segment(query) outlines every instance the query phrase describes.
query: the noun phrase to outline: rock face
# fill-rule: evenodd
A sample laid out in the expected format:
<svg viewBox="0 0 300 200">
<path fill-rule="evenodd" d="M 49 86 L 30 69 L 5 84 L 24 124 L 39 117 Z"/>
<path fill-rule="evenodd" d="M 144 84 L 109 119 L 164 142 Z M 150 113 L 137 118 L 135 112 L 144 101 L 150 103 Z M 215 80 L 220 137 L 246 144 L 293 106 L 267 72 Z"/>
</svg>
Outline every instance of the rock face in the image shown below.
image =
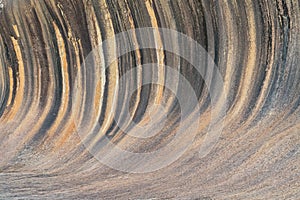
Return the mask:
<svg viewBox="0 0 300 200">
<path fill-rule="evenodd" d="M 296 199 L 300 197 L 300 158 L 299 154 L 300 140 L 300 8 L 299 1 L 293 0 L 256 1 L 164 0 L 120 1 L 102 0 L 2 0 L 0 7 L 0 199 L 7 199 L 155 199 Z M 201 63 L 201 72 L 197 71 L 193 63 Z M 186 87 L 185 82 L 192 88 L 193 93 Z M 191 43 L 185 42 L 184 38 L 190 38 Z M 143 32 L 140 28 L 152 27 Z M 171 29 L 175 35 L 166 34 Z M 195 43 L 202 48 L 193 48 Z M 197 106 L 191 102 L 196 98 Z M 155 66 L 147 65 L 155 62 Z"/>
</svg>

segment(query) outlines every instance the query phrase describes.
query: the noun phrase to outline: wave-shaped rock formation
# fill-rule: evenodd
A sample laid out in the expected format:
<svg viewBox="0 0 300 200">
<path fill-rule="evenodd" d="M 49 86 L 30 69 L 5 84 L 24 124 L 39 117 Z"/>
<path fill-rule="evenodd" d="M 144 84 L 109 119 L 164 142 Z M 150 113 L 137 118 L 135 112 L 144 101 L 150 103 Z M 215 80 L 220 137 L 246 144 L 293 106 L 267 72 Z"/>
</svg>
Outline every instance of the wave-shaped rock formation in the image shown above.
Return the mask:
<svg viewBox="0 0 300 200">
<path fill-rule="evenodd" d="M 300 195 L 299 147 L 300 115 L 300 2 L 296 0 L 252 1 L 226 0 L 213 1 L 207 0 L 120 0 L 7 0 L 0 3 L 0 199 L 202 199 L 298 199 Z M 159 28 L 175 30 L 195 40 L 215 63 L 216 69 L 204 68 L 204 74 L 198 73 L 187 58 L 194 52 L 187 53 L 186 59 L 173 52 L 164 50 L 165 43 Z M 105 69 L 105 62 L 117 51 L 127 45 L 117 41 L 98 48 L 101 43 L 125 31 L 134 30 L 130 41 L 139 47 L 146 38 L 140 38 L 136 29 L 150 26 L 155 31 L 149 34 L 157 48 L 137 48 L 120 56 Z M 199 107 L 184 108 L 177 97 L 184 92 L 178 77 L 173 74 L 170 80 L 177 90 L 173 91 L 164 86 L 168 75 L 165 65 L 181 73 L 193 88 Z M 223 121 L 223 129 L 206 155 L 201 156 L 201 150 L 207 138 L 207 130 L 219 125 L 210 123 L 215 117 L 214 110 L 224 108 L 227 114 L 217 121 Z M 159 154 L 152 160 L 135 159 L 110 151 L 110 145 L 135 155 L 146 155 L 166 147 L 171 143 L 170 148 L 184 149 L 179 157 Z M 218 72 L 222 78 L 221 94 L 214 97 L 210 95 L 214 85 L 218 84 Z M 157 71 L 138 67 L 149 63 L 160 63 Z M 169 41 L 182 52 L 187 48 L 177 39 Z M 172 144 L 180 124 L 185 125 L 178 140 Z M 174 161 L 159 169 L 160 163 L 174 157 Z M 131 72 L 123 85 L 120 80 L 126 72 Z M 223 94 L 227 99 L 211 104 L 213 98 L 219 99 Z M 192 136 L 192 142 L 185 150 L 183 145 Z M 129 101 L 128 114 L 121 101 Z M 154 82 L 141 86 L 141 81 L 148 79 Z M 179 116 L 183 109 L 188 109 L 184 117 Z M 209 88 L 205 77 L 210 77 L 211 84 Z M 118 126 L 118 119 L 124 125 L 125 129 Z M 91 61 L 85 61 L 92 54 Z M 185 101 L 190 101 L 187 94 Z"/>
</svg>

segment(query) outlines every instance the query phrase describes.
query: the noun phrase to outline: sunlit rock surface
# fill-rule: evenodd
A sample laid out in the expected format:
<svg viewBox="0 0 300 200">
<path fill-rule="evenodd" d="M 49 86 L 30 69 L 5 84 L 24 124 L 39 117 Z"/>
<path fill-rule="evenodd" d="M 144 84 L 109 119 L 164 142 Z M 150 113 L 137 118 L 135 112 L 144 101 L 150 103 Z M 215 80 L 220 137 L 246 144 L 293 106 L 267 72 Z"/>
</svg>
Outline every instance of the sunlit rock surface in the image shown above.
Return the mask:
<svg viewBox="0 0 300 200">
<path fill-rule="evenodd" d="M 299 153 L 300 139 L 300 6 L 297 0 L 252 1 L 171 0 L 124 0 L 118 1 L 106 0 L 1 0 L 0 5 L 0 194 L 0 199 L 189 199 L 300 199 L 300 158 Z M 223 130 L 212 149 L 202 158 L 199 153 L 215 110 L 219 106 L 211 105 L 210 93 L 204 78 L 196 72 L 188 61 L 171 52 L 163 51 L 163 39 L 158 33 L 154 36 L 157 49 L 137 49 L 118 58 L 106 71 L 98 44 L 122 32 L 142 27 L 165 28 L 175 30 L 188 36 L 201 45 L 215 63 L 223 81 L 222 94 L 226 95 L 227 100 L 217 104 L 226 107 L 226 114 L 223 118 Z M 152 152 L 162 148 L 171 142 L 180 123 L 187 125 L 181 141 L 189 140 L 190 126 L 196 129 L 192 144 L 178 159 L 163 168 L 147 173 L 133 173 L 129 170 L 120 170 L 104 165 L 98 158 L 106 157 L 111 160 L 125 159 L 119 154 L 110 155 L 105 145 L 98 145 L 105 136 L 115 145 L 127 151 L 138 153 Z M 124 86 L 118 81 L 126 71 L 147 63 L 156 63 L 169 66 L 184 75 L 194 90 L 199 103 L 199 115 L 196 119 L 193 108 L 185 120 L 179 120 L 181 108 L 173 92 L 157 84 L 139 85 L 144 78 L 154 78 L 163 84 L 167 76 L 165 68 L 161 67 L 156 71 L 136 70 Z M 123 132 L 114 120 L 123 114 L 116 103 L 130 98 L 130 114 L 136 125 Z M 138 128 L 149 122 L 149 117 L 159 122 L 164 116 L 168 116 L 162 129 L 151 137 L 142 139 L 134 136 L 144 133 Z M 122 44 L 109 43 L 105 52 L 105 60 L 118 49 L 122 48 Z M 92 50 L 94 54 L 92 67 L 83 64 Z M 144 127 L 145 133 L 155 132 L 157 126 Z M 84 145 L 80 136 L 83 131 L 90 141 Z M 143 42 L 139 37 L 134 37 L 131 42 L 138 45 Z M 135 86 L 136 90 L 131 96 L 126 93 L 130 88 Z M 174 76 L 173 84 L 177 86 L 181 84 Z M 175 41 L 175 45 L 182 48 L 180 41 Z M 140 160 L 133 160 L 138 167 Z M 211 74 L 214 83 L 216 74 Z M 148 162 L 146 167 L 156 163 Z M 199 119 L 200 125 L 194 125 Z M 168 159 L 168 155 L 159 158 Z M 129 169 L 135 169 L 133 164 Z"/>
</svg>

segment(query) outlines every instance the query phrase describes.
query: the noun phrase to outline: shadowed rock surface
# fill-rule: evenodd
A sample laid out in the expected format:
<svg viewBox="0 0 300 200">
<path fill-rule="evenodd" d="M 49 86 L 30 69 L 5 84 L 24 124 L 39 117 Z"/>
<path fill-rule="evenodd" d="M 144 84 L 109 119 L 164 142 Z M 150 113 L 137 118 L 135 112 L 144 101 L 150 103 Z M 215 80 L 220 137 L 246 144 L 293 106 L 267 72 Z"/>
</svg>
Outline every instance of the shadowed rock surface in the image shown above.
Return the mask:
<svg viewBox="0 0 300 200">
<path fill-rule="evenodd" d="M 0 7 L 0 199 L 192 199 L 300 199 L 300 158 L 299 153 L 300 139 L 300 2 L 296 0 L 253 1 L 223 0 L 216 1 L 204 0 L 120 0 L 2 0 Z M 198 153 L 205 137 L 215 105 L 211 105 L 209 90 L 202 76 L 196 72 L 188 61 L 173 53 L 161 50 L 163 43 L 159 34 L 155 36 L 157 48 L 136 50 L 121 56 L 105 71 L 98 44 L 122 32 L 141 27 L 168 28 L 185 34 L 199 43 L 214 61 L 224 81 L 223 91 L 228 101 L 218 103 L 227 107 L 223 131 L 213 149 L 203 158 Z M 131 173 L 119 171 L 103 165 L 93 155 L 99 151 L 105 156 L 106 146 L 97 146 L 105 135 L 120 148 L 133 152 L 151 152 L 166 146 L 174 137 L 179 122 L 195 128 L 194 120 L 200 120 L 193 142 L 180 158 L 166 167 L 149 173 Z M 150 78 L 156 77 L 162 84 L 166 79 L 165 68 L 155 71 L 137 70 L 125 84 L 121 85 L 118 81 L 129 69 L 148 63 L 158 63 L 167 65 L 179 71 L 191 84 L 199 101 L 200 115 L 198 119 L 193 118 L 194 111 L 189 112 L 191 116 L 181 122 L 178 117 L 181 109 L 175 94 L 162 86 L 151 84 L 140 87 L 140 81 L 151 73 Z M 141 133 L 136 127 L 130 127 L 125 133 L 116 124 L 114 119 L 123 116 L 122 109 L 116 101 L 130 98 L 131 121 L 140 125 L 147 124 L 150 110 L 154 108 L 155 121 L 159 122 L 164 116 L 153 106 L 162 104 L 168 119 L 159 133 L 149 138 L 142 139 L 131 136 Z M 110 43 L 106 48 L 105 60 L 117 49 L 122 48 L 122 44 Z M 89 144 L 93 149 L 92 153 L 83 144 L 78 132 L 89 134 Z M 94 49 L 93 61 L 96 67 L 88 67 L 82 63 Z M 128 91 L 130 87 L 137 87 L 132 96 L 126 93 L 122 96 L 117 91 Z M 155 132 L 157 126 L 145 127 L 145 134 Z M 109 155 L 111 159 L 125 159 L 118 155 Z M 180 82 L 174 76 L 174 84 L 180 88 Z M 137 36 L 132 43 L 143 43 Z M 180 41 L 175 41 L 175 45 L 180 46 Z M 190 134 L 187 127 L 186 136 Z"/>
</svg>

